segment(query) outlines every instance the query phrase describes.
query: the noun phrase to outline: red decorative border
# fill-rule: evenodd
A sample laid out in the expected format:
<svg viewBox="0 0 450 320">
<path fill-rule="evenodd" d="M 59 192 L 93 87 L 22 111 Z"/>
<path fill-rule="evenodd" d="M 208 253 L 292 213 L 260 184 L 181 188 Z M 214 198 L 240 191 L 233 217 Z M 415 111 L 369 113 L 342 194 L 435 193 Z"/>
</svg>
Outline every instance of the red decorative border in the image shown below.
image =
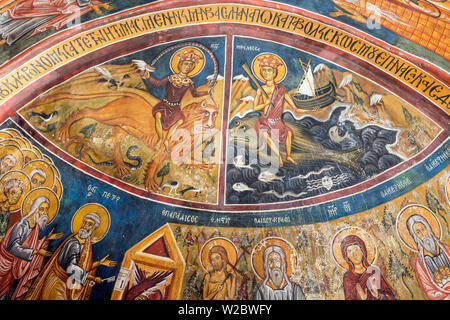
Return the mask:
<svg viewBox="0 0 450 320">
<path fill-rule="evenodd" d="M 433 143 L 415 157 L 395 167 L 372 179 L 346 189 L 308 199 L 284 203 L 253 205 L 225 205 L 224 192 L 225 180 L 226 130 L 223 130 L 222 159 L 219 182 L 219 205 L 195 203 L 154 194 L 134 187 L 108 176 L 77 160 L 47 141 L 43 136 L 32 128 L 22 119 L 18 117 L 17 122 L 36 139 L 53 153 L 82 170 L 98 178 L 136 195 L 173 205 L 199 209 L 221 211 L 246 211 L 279 210 L 311 205 L 332 200 L 363 191 L 393 177 L 426 157 L 448 137 L 448 115 L 420 94 L 395 78 L 383 72 L 376 67 L 346 52 L 308 38 L 281 31 L 260 27 L 229 23 L 214 23 L 210 24 L 182 27 L 140 36 L 105 47 L 81 57 L 63 66 L 37 81 L 5 103 L 0 117 L 13 117 L 18 108 L 58 84 L 91 67 L 112 59 L 159 44 L 161 39 L 168 42 L 190 38 L 227 35 L 227 63 L 225 67 L 225 92 L 229 93 L 231 82 L 231 64 L 230 57 L 232 41 L 231 36 L 248 36 L 282 43 L 321 57 L 364 76 L 388 89 L 416 107 L 445 129 Z M 106 19 L 99 19 L 86 23 L 76 30 L 70 29 L 61 32 L 34 46 L 14 59 L 1 69 L 2 71 L 14 69 L 36 53 L 78 33 L 107 23 L 148 12 L 149 7 L 153 11 L 171 8 L 175 4 L 180 8 L 180 1 L 164 1 L 126 11 L 110 16 Z M 277 8 L 312 17 L 323 22 L 333 24 L 358 34 L 355 29 L 347 26 L 342 27 L 333 20 L 291 7 L 277 4 Z M 228 118 L 228 101 L 224 101 L 223 128 L 227 128 Z M 447 77 L 440 69 L 435 70 L 435 66 L 427 63 L 426 67 L 432 68 L 428 71 L 438 78 L 438 74 Z M 240 4 L 256 4 L 270 7 L 269 2 L 253 1 L 239 1 Z M 204 1 L 200 4 L 210 4 L 215 2 Z M 236 3 L 236 1 L 223 1 L 223 3 Z M 378 44 L 389 50 L 384 43 Z M 183 0 L 181 5 L 189 6 Z M 370 38 L 375 43 L 380 40 Z"/>
</svg>

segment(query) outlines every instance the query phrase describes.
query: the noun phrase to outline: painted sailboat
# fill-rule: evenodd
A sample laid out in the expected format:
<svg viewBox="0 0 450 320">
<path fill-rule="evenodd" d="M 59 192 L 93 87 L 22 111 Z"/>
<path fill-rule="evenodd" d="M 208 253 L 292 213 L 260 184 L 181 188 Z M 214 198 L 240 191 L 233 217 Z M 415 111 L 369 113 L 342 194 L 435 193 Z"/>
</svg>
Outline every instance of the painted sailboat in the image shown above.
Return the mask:
<svg viewBox="0 0 450 320">
<path fill-rule="evenodd" d="M 336 92 L 335 85 L 331 81 L 326 85 L 322 87 L 315 88 L 314 77 L 311 67 L 311 61 L 309 61 L 307 67 L 304 69 L 301 59 L 299 59 L 304 72 L 304 73 L 297 88 L 290 91 L 289 93 L 293 100 L 297 108 L 308 110 L 312 110 L 326 107 L 332 104 L 336 99 Z"/>
</svg>

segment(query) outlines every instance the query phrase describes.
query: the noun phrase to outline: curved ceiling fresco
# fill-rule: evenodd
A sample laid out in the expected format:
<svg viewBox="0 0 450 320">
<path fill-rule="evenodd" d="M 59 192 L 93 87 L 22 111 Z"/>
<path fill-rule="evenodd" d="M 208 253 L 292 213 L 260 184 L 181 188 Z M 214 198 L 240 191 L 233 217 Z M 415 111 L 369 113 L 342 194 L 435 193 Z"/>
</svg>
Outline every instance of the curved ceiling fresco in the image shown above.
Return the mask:
<svg viewBox="0 0 450 320">
<path fill-rule="evenodd" d="M 449 4 L 445 1 L 374 0 L 368 1 L 268 1 L 256 0 L 226 1 L 126 1 L 106 3 L 99 1 L 82 0 L 63 2 L 0 1 L 0 179 L 2 212 L 0 218 L 0 296 L 5 299 L 122 300 L 146 299 L 226 300 L 355 299 L 446 299 L 450 298 L 449 159 Z"/>
</svg>

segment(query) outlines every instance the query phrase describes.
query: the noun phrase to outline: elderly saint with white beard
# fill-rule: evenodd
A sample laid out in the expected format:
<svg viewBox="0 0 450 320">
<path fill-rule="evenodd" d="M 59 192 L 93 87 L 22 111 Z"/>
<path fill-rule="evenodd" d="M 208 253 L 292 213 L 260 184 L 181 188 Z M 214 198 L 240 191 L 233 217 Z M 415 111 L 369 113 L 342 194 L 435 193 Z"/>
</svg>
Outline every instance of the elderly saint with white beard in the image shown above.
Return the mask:
<svg viewBox="0 0 450 320">
<path fill-rule="evenodd" d="M 93 284 L 102 282 L 101 278 L 95 276 L 96 271 L 99 266 L 115 267 L 116 262 L 107 259 L 108 255 L 96 262 L 91 261 L 93 254 L 92 249 L 91 234 L 101 225 L 101 219 L 99 215 L 93 212 L 85 214 L 82 224 L 78 232 L 71 235 L 58 247 L 33 285 L 25 299 L 30 300 L 88 300 L 91 288 Z"/>
<path fill-rule="evenodd" d="M 62 235 L 61 233 L 53 234 L 52 231 L 49 235 L 39 239 L 39 232 L 46 227 L 48 220 L 48 213 L 50 202 L 47 197 L 41 196 L 34 200 L 27 215 L 9 229 L 0 245 L 0 297 L 3 299 L 8 299 L 14 280 L 20 280 L 10 298 L 14 300 L 22 299 L 31 285 L 32 281 L 37 275 L 42 268 L 45 257 L 49 257 L 52 253 L 46 250 L 50 240 L 54 240 L 59 239 Z"/>
<path fill-rule="evenodd" d="M 408 218 L 407 223 L 407 227 L 408 231 L 413 238 L 417 245 L 418 252 L 418 256 L 416 260 L 416 269 L 417 277 L 424 292 L 428 299 L 433 300 L 446 300 L 450 299 L 450 246 L 443 243 L 435 236 L 427 220 L 420 215 L 415 214 Z"/>
<path fill-rule="evenodd" d="M 304 300 L 306 299 L 301 287 L 297 284 L 290 281 L 286 271 L 286 258 L 284 250 L 278 246 L 274 245 L 266 248 L 263 255 L 265 278 L 263 282 L 256 291 L 255 298 L 257 300 Z"/>
</svg>

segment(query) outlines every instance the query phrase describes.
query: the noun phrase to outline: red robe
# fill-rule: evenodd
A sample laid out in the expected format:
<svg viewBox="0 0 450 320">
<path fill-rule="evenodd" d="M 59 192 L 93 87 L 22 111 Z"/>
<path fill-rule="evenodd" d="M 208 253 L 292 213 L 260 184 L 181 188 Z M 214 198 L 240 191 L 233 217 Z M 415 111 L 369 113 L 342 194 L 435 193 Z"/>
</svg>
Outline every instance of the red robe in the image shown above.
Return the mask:
<svg viewBox="0 0 450 320">
<path fill-rule="evenodd" d="M 181 101 L 184 95 L 188 91 L 190 91 L 193 97 L 199 97 L 207 95 L 209 92 L 201 92 L 197 91 L 192 80 L 186 78 L 186 82 L 178 84 L 173 80 L 176 79 L 175 75 L 170 75 L 160 80 L 149 76 L 148 80 L 153 86 L 158 87 L 165 85 L 167 85 L 165 96 L 163 100 L 153 107 L 152 113 L 154 117 L 159 111 L 161 114 L 161 121 L 163 129 L 167 130 L 175 124 L 180 119 L 184 120 L 184 116 L 181 110 Z M 149 92 L 151 88 L 147 85 Z"/>
<path fill-rule="evenodd" d="M 75 20 L 79 17 L 93 10 L 91 7 L 87 6 L 79 7 L 76 0 L 26 0 L 24 1 L 17 1 L 17 4 L 6 11 L 11 19 L 16 20 L 21 20 L 37 18 L 53 17 L 51 20 L 43 22 L 41 25 L 37 26 L 33 33 L 30 37 L 48 30 L 52 28 L 58 30 L 69 23 Z M 95 4 L 101 3 L 95 0 L 90 3 Z"/>
<path fill-rule="evenodd" d="M 438 286 L 434 281 L 427 267 L 423 261 L 423 259 L 417 258 L 416 263 L 416 269 L 417 277 L 419 281 L 420 285 L 428 300 L 450 300 L 450 282 L 448 282 L 442 287 Z M 448 257 L 450 257 L 450 246 L 446 245 L 447 244 L 442 244 Z"/>
<path fill-rule="evenodd" d="M 12 296 L 12 300 L 21 300 L 31 286 L 34 279 L 42 269 L 44 261 L 44 257 L 40 255 L 33 255 L 32 260 L 28 261 L 18 258 L 8 252 L 6 248 L 13 229 L 16 224 L 9 228 L 5 236 L 0 244 L 0 296 L 2 296 L 10 290 L 14 280 L 20 280 Z M 38 250 L 42 248 L 47 249 L 49 242 L 45 237 L 39 240 L 39 233 L 40 227 L 36 225 L 22 244 L 23 247 Z"/>
<path fill-rule="evenodd" d="M 281 119 L 284 109 L 284 98 L 287 91 L 280 85 L 275 83 L 275 88 L 271 100 L 272 105 L 267 113 L 262 115 L 255 125 L 255 130 L 260 140 L 263 136 L 263 132 L 268 132 L 269 136 L 274 142 L 278 144 L 285 143 L 287 136 L 288 132 L 291 132 L 293 138 L 294 137 L 294 133 L 292 129 L 283 123 Z"/>
</svg>

